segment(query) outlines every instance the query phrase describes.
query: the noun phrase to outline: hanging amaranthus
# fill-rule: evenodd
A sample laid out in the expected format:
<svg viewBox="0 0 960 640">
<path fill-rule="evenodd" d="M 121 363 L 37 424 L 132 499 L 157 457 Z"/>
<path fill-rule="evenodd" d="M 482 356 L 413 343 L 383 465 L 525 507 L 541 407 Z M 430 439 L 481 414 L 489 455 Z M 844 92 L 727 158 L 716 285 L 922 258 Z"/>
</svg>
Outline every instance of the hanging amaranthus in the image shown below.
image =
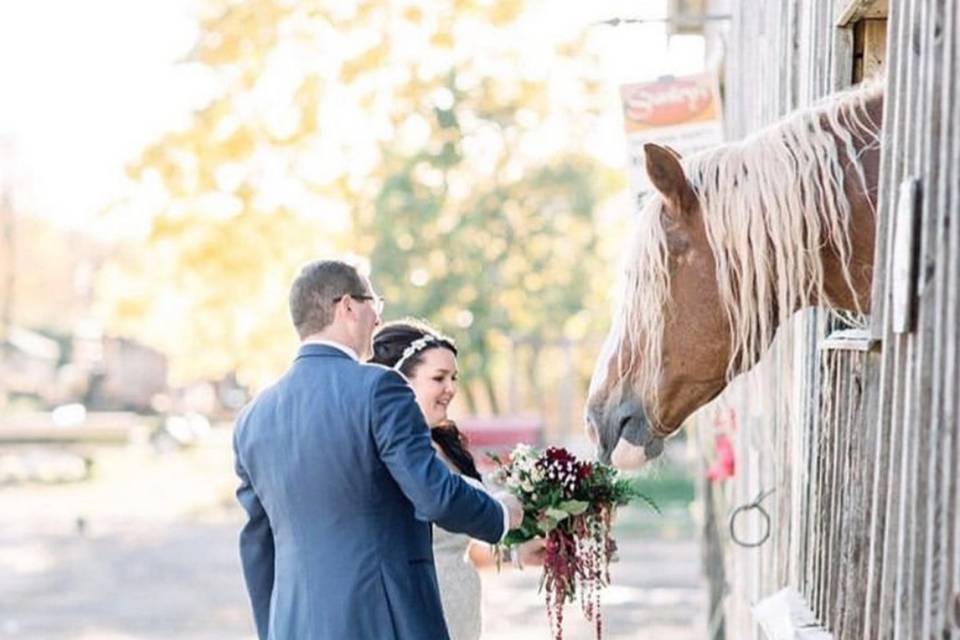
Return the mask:
<svg viewBox="0 0 960 640">
<path fill-rule="evenodd" d="M 524 518 L 520 527 L 509 532 L 504 541 L 505 546 L 510 547 L 535 538 L 544 538 L 545 548 L 541 589 L 544 593 L 551 630 L 555 640 L 562 640 L 564 605 L 578 598 L 585 617 L 594 623 L 595 637 L 599 640 L 603 631 L 600 601 L 601 590 L 610 583 L 609 565 L 616 552 L 616 544 L 611 535 L 611 520 L 614 509 L 640 497 L 656 510 L 656 505 L 638 490 L 632 480 L 620 477 L 616 470 L 604 464 L 579 460 L 564 448 L 551 447 L 542 452 L 526 445 L 518 445 L 511 454 L 509 463 L 491 455 L 498 466 L 494 481 L 503 485 L 524 504 Z"/>
</svg>

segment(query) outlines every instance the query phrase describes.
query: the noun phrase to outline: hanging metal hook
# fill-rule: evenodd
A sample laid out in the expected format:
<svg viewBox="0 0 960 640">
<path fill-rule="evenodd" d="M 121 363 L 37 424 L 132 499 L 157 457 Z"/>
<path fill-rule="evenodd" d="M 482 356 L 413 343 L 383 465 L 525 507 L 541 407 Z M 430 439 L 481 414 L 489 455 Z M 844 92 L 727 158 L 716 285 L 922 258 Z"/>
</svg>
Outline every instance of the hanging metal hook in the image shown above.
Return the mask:
<svg viewBox="0 0 960 640">
<path fill-rule="evenodd" d="M 766 509 L 759 503 L 776 490 L 772 488 L 768 490 L 762 490 L 754 501 L 740 506 L 732 511 L 729 518 L 729 531 L 731 540 L 736 544 L 742 547 L 749 548 L 759 547 L 769 539 L 771 532 L 771 519 L 769 514 Z M 735 523 L 738 516 L 750 510 L 757 510 L 762 518 L 763 524 L 763 532 L 760 538 L 755 541 L 745 541 L 737 537 Z"/>
</svg>

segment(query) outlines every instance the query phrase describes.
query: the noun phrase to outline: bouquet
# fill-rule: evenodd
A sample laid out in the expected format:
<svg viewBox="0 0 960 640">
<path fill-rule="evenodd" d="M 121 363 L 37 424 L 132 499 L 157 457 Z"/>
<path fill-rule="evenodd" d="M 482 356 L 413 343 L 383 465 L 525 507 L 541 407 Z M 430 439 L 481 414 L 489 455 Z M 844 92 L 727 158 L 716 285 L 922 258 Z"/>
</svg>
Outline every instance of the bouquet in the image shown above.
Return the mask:
<svg viewBox="0 0 960 640">
<path fill-rule="evenodd" d="M 563 607 L 579 597 L 584 616 L 595 625 L 596 639 L 601 638 L 600 590 L 609 583 L 609 564 L 616 551 L 616 544 L 610 534 L 613 509 L 639 498 L 659 512 L 652 500 L 640 493 L 632 480 L 620 476 L 616 469 L 604 464 L 579 460 L 564 448 L 551 447 L 542 452 L 521 443 L 512 451 L 508 462 L 490 453 L 491 458 L 497 465 L 493 480 L 516 496 L 524 506 L 524 517 L 520 527 L 508 532 L 502 544 L 508 548 L 538 537 L 545 538 L 545 554 L 540 589 L 544 591 L 550 624 L 555 640 L 562 640 Z"/>
</svg>

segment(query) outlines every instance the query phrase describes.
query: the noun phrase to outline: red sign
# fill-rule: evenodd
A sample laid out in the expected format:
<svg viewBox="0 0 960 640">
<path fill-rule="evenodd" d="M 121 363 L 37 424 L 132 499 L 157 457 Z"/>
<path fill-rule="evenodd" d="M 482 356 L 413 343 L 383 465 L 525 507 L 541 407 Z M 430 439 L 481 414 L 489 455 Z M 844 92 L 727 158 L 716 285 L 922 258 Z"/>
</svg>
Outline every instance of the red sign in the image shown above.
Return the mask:
<svg viewBox="0 0 960 640">
<path fill-rule="evenodd" d="M 623 102 L 626 128 L 630 133 L 651 128 L 668 127 L 712 120 L 718 120 L 720 112 L 716 78 L 712 73 L 679 78 L 669 78 L 654 82 L 625 85 L 621 90 Z"/>
</svg>

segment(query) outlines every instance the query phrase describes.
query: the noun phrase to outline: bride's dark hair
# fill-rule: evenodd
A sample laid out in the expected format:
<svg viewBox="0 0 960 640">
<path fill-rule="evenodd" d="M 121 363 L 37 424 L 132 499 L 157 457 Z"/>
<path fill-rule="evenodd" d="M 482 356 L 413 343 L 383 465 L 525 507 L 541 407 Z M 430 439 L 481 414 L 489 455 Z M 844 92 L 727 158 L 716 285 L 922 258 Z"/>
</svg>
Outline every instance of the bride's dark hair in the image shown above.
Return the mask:
<svg viewBox="0 0 960 640">
<path fill-rule="evenodd" d="M 424 322 L 407 319 L 388 323 L 381 326 L 373 337 L 373 356 L 369 361 L 393 368 L 402 360 L 398 371 L 409 379 L 413 377 L 417 368 L 423 363 L 425 352 L 435 348 L 446 348 L 456 356 L 458 352 L 453 340 L 437 332 Z M 473 457 L 467 448 L 467 439 L 459 430 L 453 421 L 447 420 L 430 428 L 431 437 L 445 455 L 461 473 L 482 481 Z M 402 358 L 405 351 L 416 341 L 423 339 L 429 340 L 425 346 L 406 358 Z"/>
</svg>

